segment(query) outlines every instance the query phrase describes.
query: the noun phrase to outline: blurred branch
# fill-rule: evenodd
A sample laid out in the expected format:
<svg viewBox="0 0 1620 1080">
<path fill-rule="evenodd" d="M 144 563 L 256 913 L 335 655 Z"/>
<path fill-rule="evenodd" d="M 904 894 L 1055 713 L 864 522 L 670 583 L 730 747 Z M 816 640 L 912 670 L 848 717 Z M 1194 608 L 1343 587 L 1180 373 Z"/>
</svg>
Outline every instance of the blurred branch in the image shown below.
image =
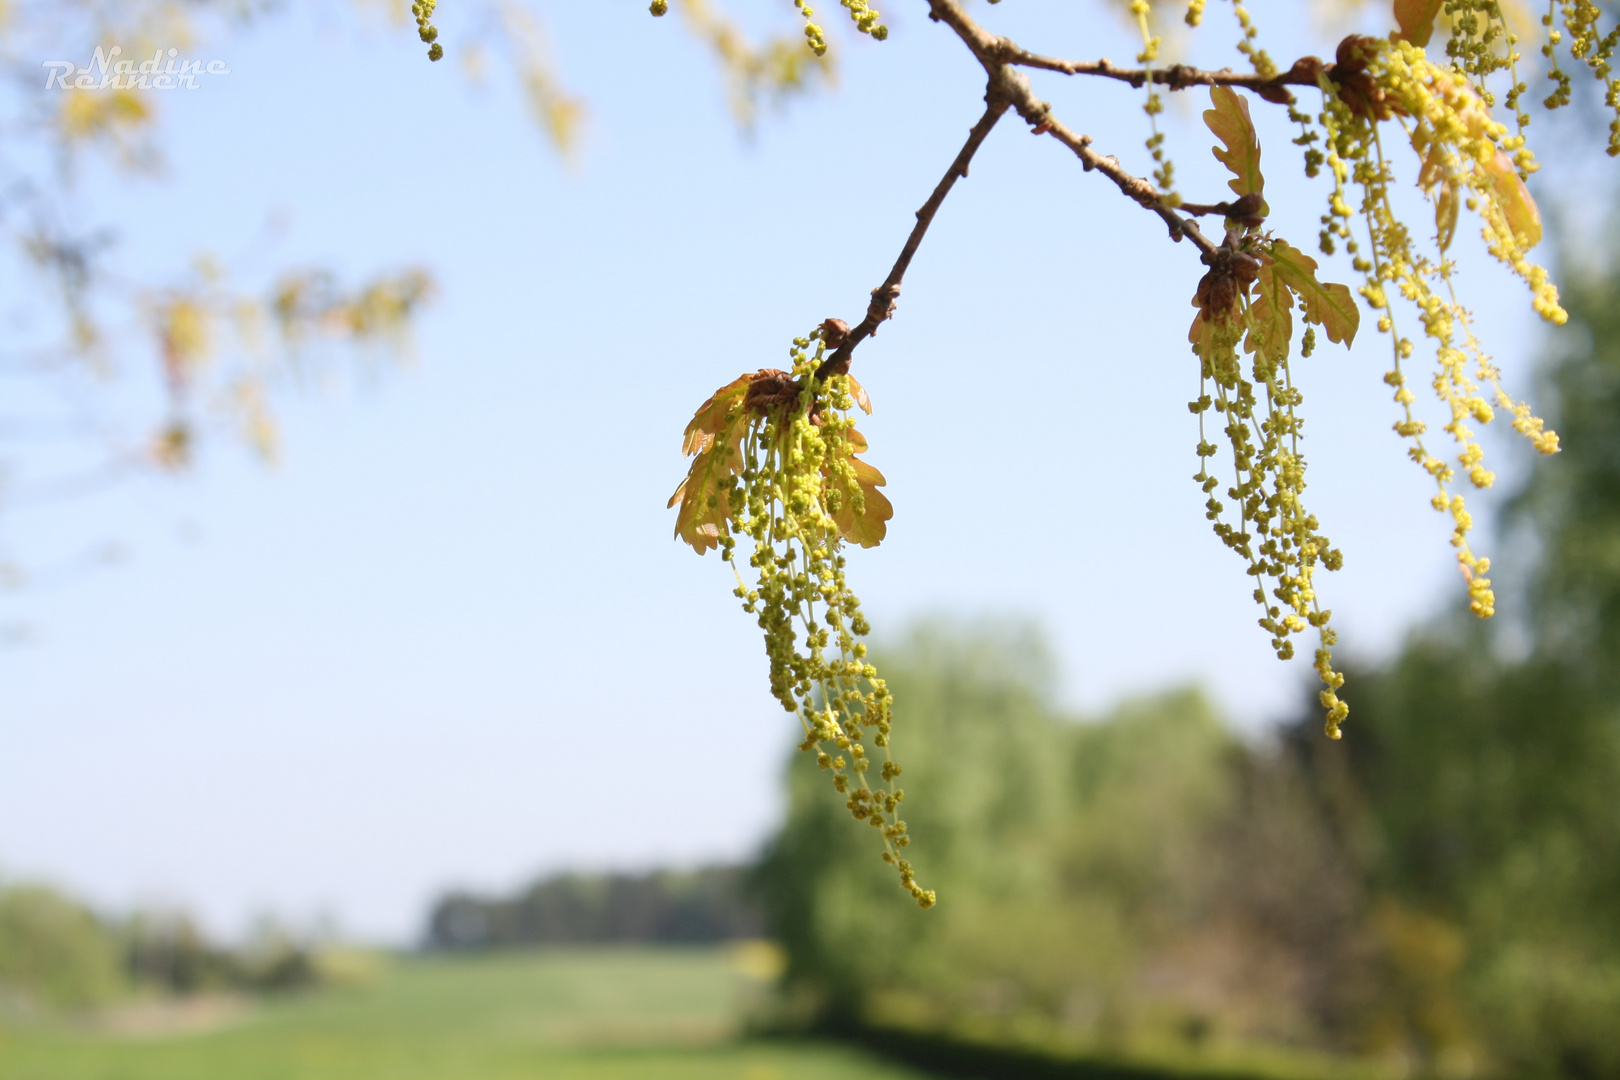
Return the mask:
<svg viewBox="0 0 1620 1080">
<path fill-rule="evenodd" d="M 691 33 L 705 43 L 729 80 L 732 112 L 744 129 L 752 128 L 762 96 L 768 96 L 775 104 L 809 90 L 812 77 L 831 79 L 833 70 L 829 61 L 809 52 L 801 36 L 788 34 L 772 36 L 758 46 L 752 44 L 734 22 L 710 0 L 677 0 L 676 6 Z"/>
<path fill-rule="evenodd" d="M 1007 37 L 997 37 L 994 49 L 1002 63 L 1075 75 L 1089 75 L 1119 80 L 1139 89 L 1149 82 L 1177 91 L 1196 86 L 1226 86 L 1254 91 L 1264 100 L 1280 103 L 1289 101 L 1287 86 L 1317 87 L 1319 74 L 1332 78 L 1333 66 L 1313 56 L 1301 58 L 1288 70 L 1272 77 L 1234 72 L 1229 68 L 1206 70 L 1182 64 L 1152 69 L 1118 67 L 1105 58 L 1090 62 L 1066 60 L 1042 56 L 1023 49 Z"/>
</svg>

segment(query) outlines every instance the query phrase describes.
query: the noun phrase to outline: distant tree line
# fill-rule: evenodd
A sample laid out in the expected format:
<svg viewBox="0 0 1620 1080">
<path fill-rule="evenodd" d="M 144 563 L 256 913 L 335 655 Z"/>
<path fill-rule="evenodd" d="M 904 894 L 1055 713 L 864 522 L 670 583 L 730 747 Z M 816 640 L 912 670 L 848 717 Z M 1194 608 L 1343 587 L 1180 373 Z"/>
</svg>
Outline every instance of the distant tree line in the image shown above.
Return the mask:
<svg viewBox="0 0 1620 1080">
<path fill-rule="evenodd" d="M 466 892 L 450 892 L 432 905 L 424 942 L 430 950 L 479 950 L 543 945 L 632 942 L 695 944 L 759 937 L 764 931 L 760 908 L 747 889 L 749 870 L 734 866 L 710 866 L 687 872 L 661 871 L 646 873 L 562 874 L 546 877 L 508 897 L 479 896 Z"/>
<path fill-rule="evenodd" d="M 142 913 L 125 919 L 109 919 L 56 889 L 36 884 L 0 885 L 0 1010 L 76 1009 L 110 1004 L 139 992 L 181 995 L 212 992 L 255 993 L 300 989 L 323 982 L 323 969 L 312 945 L 275 924 L 265 924 L 244 946 L 230 947 L 209 940 L 191 918 L 180 912 Z"/>
</svg>

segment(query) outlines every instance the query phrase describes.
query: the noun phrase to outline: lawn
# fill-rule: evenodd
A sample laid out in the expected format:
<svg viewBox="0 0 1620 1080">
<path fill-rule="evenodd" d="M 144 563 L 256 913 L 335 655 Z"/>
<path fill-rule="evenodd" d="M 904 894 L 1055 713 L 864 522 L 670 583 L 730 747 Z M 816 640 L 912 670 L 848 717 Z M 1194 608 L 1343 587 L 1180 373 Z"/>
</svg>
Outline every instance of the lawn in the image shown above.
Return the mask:
<svg viewBox="0 0 1620 1080">
<path fill-rule="evenodd" d="M 918 1080 L 919 1074 L 836 1045 L 743 1040 L 739 1034 L 746 1001 L 764 987 L 746 950 L 597 949 L 535 952 L 474 958 L 392 960 L 353 984 L 247 1005 L 216 1002 L 182 1008 L 131 1008 L 88 1020 L 0 1024 L 0 1080 L 546 1080 L 846 1080 Z"/>
</svg>

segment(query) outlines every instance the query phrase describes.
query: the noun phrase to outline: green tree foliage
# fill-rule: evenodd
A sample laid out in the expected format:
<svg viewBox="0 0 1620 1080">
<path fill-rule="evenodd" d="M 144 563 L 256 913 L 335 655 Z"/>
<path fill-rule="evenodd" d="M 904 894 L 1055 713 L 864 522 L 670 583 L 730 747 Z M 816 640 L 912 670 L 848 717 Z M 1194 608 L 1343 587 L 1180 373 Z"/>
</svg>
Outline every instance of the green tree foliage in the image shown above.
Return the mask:
<svg viewBox="0 0 1620 1080">
<path fill-rule="evenodd" d="M 1046 1049 L 1133 1056 L 1172 1064 L 1261 1063 L 1280 1046 L 1393 1061 L 1440 1074 L 1614 1076 L 1620 1057 L 1612 1022 L 1620 1010 L 1620 826 L 1612 794 L 1620 787 L 1620 718 L 1614 706 L 1615 665 L 1601 632 L 1582 650 L 1560 646 L 1567 543 L 1591 550 L 1620 523 L 1612 486 L 1620 476 L 1620 346 L 1602 344 L 1566 359 L 1555 371 L 1574 480 L 1520 504 L 1543 545 L 1534 648 L 1525 660 L 1505 663 L 1466 612 L 1418 637 L 1387 669 L 1357 672 L 1363 728 L 1343 743 L 1324 742 L 1306 717 L 1277 745 L 1249 745 L 1228 734 L 1199 695 L 1185 691 L 1132 702 L 1095 721 L 1070 719 L 1050 704 L 1051 673 L 1038 637 L 1026 628 L 930 624 L 876 655 L 895 693 L 897 722 L 917 734 L 907 762 L 920 869 L 953 898 L 921 920 L 888 901 L 885 874 L 857 855 L 861 838 L 840 824 L 842 809 L 809 771 L 789 772 L 790 811 L 759 875 L 770 924 L 788 953 L 786 1003 L 792 1015 L 834 1025 L 901 1028 Z M 1579 292 L 1573 311 L 1605 343 L 1616 289 Z M 1588 567 L 1579 587 L 1587 596 L 1620 595 L 1620 580 Z"/>
<path fill-rule="evenodd" d="M 856 856 L 861 840 L 839 821 L 843 809 L 806 770 L 789 772 L 790 810 L 759 874 L 769 921 L 788 953 L 787 1000 L 799 1015 L 837 1024 L 894 1025 L 1060 1047 L 1176 1057 L 1194 1053 L 1205 1043 L 1227 1046 L 1261 1040 L 1349 1045 L 1352 1007 L 1366 997 L 1369 936 L 1358 928 L 1364 906 L 1355 875 L 1286 760 L 1249 751 L 1225 730 L 1200 694 L 1180 691 L 1128 703 L 1100 720 L 1078 723 L 1052 706 L 1052 671 L 1038 633 L 1016 625 L 966 627 L 936 620 L 879 654 L 896 695 L 898 720 L 915 734 L 905 777 L 917 797 L 912 826 L 925 839 L 919 867 L 953 898 L 921 920 L 892 902 L 882 869 Z"/>
<path fill-rule="evenodd" d="M 260 924 L 245 947 L 231 949 L 209 940 L 190 917 L 181 912 L 139 913 L 122 925 L 120 932 L 128 973 L 139 987 L 180 995 L 226 991 L 267 992 L 296 990 L 316 985 L 324 977 L 319 958 L 307 942 L 272 919 Z"/>
<path fill-rule="evenodd" d="M 26 1005 L 56 1007 L 79 1007 L 98 1004 L 112 998 L 123 986 L 116 939 L 91 911 L 53 889 L 40 886 L 20 886 L 0 889 L 0 994 L 21 998 Z"/>
<path fill-rule="evenodd" d="M 688 872 L 659 871 L 647 874 L 560 874 L 541 879 L 515 895 L 495 898 L 454 891 L 438 899 L 429 915 L 425 944 L 432 949 L 475 950 L 563 944 L 643 942 L 691 944 L 760 937 L 761 929 L 757 907 L 743 890 L 745 873 L 741 867 L 711 866 Z"/>
<path fill-rule="evenodd" d="M 273 922 L 264 923 L 245 946 L 230 949 L 208 940 L 184 913 L 140 913 L 126 919 L 107 921 L 73 898 L 48 886 L 28 884 L 0 888 L 0 1013 L 13 1006 L 26 1010 L 76 1010 L 110 1004 L 133 993 L 188 994 L 230 992 L 274 992 L 306 988 L 322 981 L 326 974 L 308 943 Z"/>
<path fill-rule="evenodd" d="M 1620 1009 L 1620 728 L 1620 361 L 1620 278 L 1611 273 L 1567 290 L 1571 321 L 1585 331 L 1551 368 L 1547 380 L 1564 449 L 1555 468 L 1538 460 L 1509 518 L 1535 557 L 1516 659 L 1509 659 L 1503 639 L 1462 618 L 1444 620 L 1421 633 L 1382 671 L 1358 673 L 1357 711 L 1364 725 L 1340 761 L 1317 760 L 1327 789 L 1342 793 L 1338 812 L 1349 827 L 1363 831 L 1376 886 L 1452 929 L 1463 951 L 1459 973 L 1469 1029 L 1507 1064 L 1582 1078 L 1620 1074 L 1620 1041 L 1613 1028 Z"/>
</svg>

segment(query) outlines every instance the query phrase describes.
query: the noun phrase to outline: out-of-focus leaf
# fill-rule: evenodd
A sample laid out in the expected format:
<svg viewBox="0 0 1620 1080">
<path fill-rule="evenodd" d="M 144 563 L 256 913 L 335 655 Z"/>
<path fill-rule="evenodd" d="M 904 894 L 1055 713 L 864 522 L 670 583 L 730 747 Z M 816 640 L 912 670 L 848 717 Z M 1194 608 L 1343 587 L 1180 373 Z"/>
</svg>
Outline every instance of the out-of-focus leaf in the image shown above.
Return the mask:
<svg viewBox="0 0 1620 1080">
<path fill-rule="evenodd" d="M 1437 244 L 1439 251 L 1443 253 L 1447 250 L 1454 236 L 1458 221 L 1460 201 L 1457 183 L 1448 181 L 1438 192 L 1435 202 L 1435 213 Z"/>
<path fill-rule="evenodd" d="M 1201 306 L 1189 329 L 1188 340 L 1194 347 L 1194 351 L 1201 356 L 1208 356 L 1207 349 L 1211 342 L 1215 328 L 1213 323 L 1207 318 Z M 1193 303 L 1198 304 L 1196 298 Z"/>
<path fill-rule="evenodd" d="M 689 544 L 699 555 L 718 545 L 719 538 L 727 533 L 731 512 L 729 502 L 730 486 L 728 480 L 738 469 L 740 458 L 734 445 L 728 442 L 697 454 L 686 477 L 669 500 L 668 506 L 680 505 L 674 531 L 675 537 Z"/>
<path fill-rule="evenodd" d="M 1225 145 L 1225 149 L 1212 148 L 1212 153 L 1236 176 L 1228 184 L 1238 196 L 1263 193 L 1264 179 L 1260 168 L 1261 150 L 1245 99 L 1230 87 L 1212 87 L 1211 93 L 1212 108 L 1202 113 L 1206 125 Z M 1269 213 L 1269 208 L 1262 202 L 1261 215 Z"/>
<path fill-rule="evenodd" d="M 857 458 L 848 458 L 861 493 L 864 505 L 858 514 L 852 499 L 845 498 L 835 519 L 844 538 L 864 548 L 876 547 L 886 536 L 886 523 L 893 515 L 892 503 L 877 488 L 887 483 L 881 473 L 872 466 Z"/>
<path fill-rule="evenodd" d="M 1331 341 L 1349 346 L 1359 328 L 1359 312 L 1349 288 L 1343 284 L 1319 282 L 1315 275 L 1317 265 L 1314 259 L 1281 240 L 1273 242 L 1270 254 L 1274 261 L 1272 272 L 1298 297 L 1305 322 L 1321 326 Z"/>
<path fill-rule="evenodd" d="M 1249 324 L 1245 344 L 1246 351 L 1259 353 L 1273 359 L 1286 358 L 1292 338 L 1292 294 L 1276 272 L 1274 264 L 1268 261 L 1260 270 L 1254 286 L 1255 292 L 1249 311 Z"/>
<path fill-rule="evenodd" d="M 1518 174 L 1511 159 L 1503 152 L 1499 151 L 1485 167 L 1485 173 L 1490 183 L 1492 193 L 1506 220 L 1508 226 L 1521 250 L 1528 250 L 1538 244 L 1543 235 L 1539 209 Z"/>
<path fill-rule="evenodd" d="M 753 373 L 746 373 L 715 392 L 697 411 L 685 429 L 682 452 L 688 456 L 705 451 L 713 444 L 716 434 L 725 426 L 733 411 L 739 408 L 749 385 L 755 377 Z"/>
<path fill-rule="evenodd" d="M 1415 136 L 1413 140 L 1414 148 L 1423 156 L 1417 180 L 1418 187 L 1428 192 L 1444 177 L 1449 176 L 1450 171 L 1447 167 L 1448 147 L 1438 140 L 1432 140 L 1425 147 Z"/>
<path fill-rule="evenodd" d="M 1443 0 L 1394 0 L 1394 14 L 1400 30 L 1399 36 L 1412 44 L 1421 48 L 1427 45 L 1431 38 L 1436 18 L 1443 4 Z"/>
<path fill-rule="evenodd" d="M 869 416 L 872 412 L 870 400 L 863 386 L 852 376 L 847 376 L 849 392 L 853 400 Z"/>
<path fill-rule="evenodd" d="M 730 477 L 741 469 L 741 455 L 739 445 L 747 427 L 748 415 L 742 404 L 748 388 L 756 376 L 748 373 L 718 390 L 698 410 L 685 430 L 683 452 L 695 456 L 688 474 L 668 501 L 668 507 L 680 506 L 673 534 L 702 554 L 718 545 L 719 538 L 726 534 L 731 514 L 729 502 Z"/>
</svg>

